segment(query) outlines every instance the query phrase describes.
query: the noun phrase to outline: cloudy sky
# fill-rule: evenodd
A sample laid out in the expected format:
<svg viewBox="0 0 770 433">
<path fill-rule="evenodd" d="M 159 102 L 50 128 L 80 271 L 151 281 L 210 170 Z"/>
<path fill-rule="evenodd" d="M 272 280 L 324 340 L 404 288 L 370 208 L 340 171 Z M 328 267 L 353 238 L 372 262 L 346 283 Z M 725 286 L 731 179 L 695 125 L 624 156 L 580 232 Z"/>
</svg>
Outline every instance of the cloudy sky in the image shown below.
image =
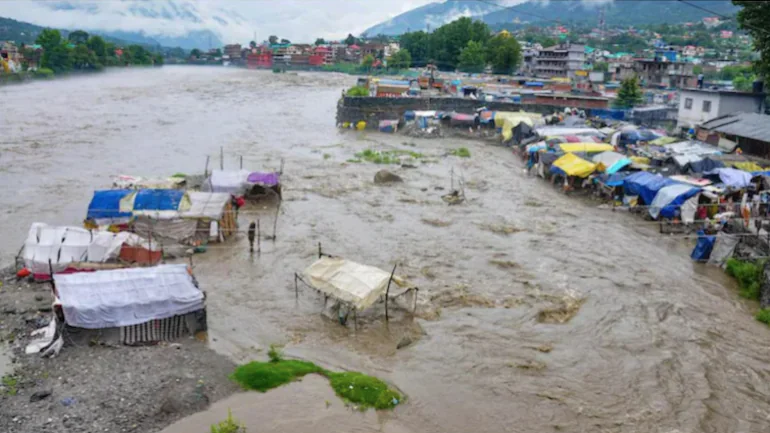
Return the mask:
<svg viewBox="0 0 770 433">
<path fill-rule="evenodd" d="M 192 30 L 206 28 L 220 34 L 223 41 L 245 42 L 251 40 L 256 30 L 258 40 L 264 40 L 269 35 L 274 34 L 296 41 L 313 42 L 316 37 L 333 38 L 343 36 L 350 32 L 357 34 L 371 26 L 414 8 L 438 0 L 110 0 L 88 1 L 73 0 L 65 1 L 35 0 L 0 0 L 0 15 L 40 25 L 69 29 L 139 31 L 143 30 L 149 35 L 157 34 L 180 35 Z M 190 11 L 201 18 L 201 23 L 191 20 L 162 18 L 163 11 L 171 12 L 176 11 Z M 159 18 L 149 18 L 135 12 L 140 9 L 159 14 Z M 217 17 L 224 19 L 228 24 L 220 23 Z"/>
</svg>

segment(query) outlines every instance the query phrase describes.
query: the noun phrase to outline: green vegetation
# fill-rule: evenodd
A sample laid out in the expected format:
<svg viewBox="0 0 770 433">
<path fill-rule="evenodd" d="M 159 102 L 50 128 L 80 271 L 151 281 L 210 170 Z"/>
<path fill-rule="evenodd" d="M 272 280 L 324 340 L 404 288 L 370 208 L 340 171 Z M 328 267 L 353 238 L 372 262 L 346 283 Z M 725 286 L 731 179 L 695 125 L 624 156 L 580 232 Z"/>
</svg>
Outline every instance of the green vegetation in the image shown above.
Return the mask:
<svg viewBox="0 0 770 433">
<path fill-rule="evenodd" d="M 406 150 L 378 151 L 367 149 L 362 152 L 356 153 L 355 156 L 359 163 L 361 160 L 378 164 L 400 164 L 400 156 L 409 156 L 416 159 L 423 158 L 423 154 Z M 352 163 L 352 160 L 348 161 Z"/>
<path fill-rule="evenodd" d="M 407 69 L 411 66 L 412 58 L 410 52 L 406 49 L 401 49 L 388 58 L 388 68 L 399 69 Z"/>
<path fill-rule="evenodd" d="M 767 30 L 770 26 L 770 3 L 766 2 L 743 1 L 733 0 L 733 4 L 743 8 L 738 12 L 737 17 L 739 25 L 753 37 L 755 49 L 760 52 L 760 58 L 755 64 L 760 75 L 766 78 L 770 77 L 770 34 Z"/>
<path fill-rule="evenodd" d="M 246 389 L 264 392 L 299 379 L 308 374 L 318 374 L 328 378 L 332 387 L 337 395 L 347 402 L 359 405 L 362 410 L 369 408 L 382 409 L 391 409 L 404 399 L 400 393 L 389 388 L 386 383 L 376 378 L 355 372 L 331 372 L 320 367 L 311 362 L 295 360 L 285 360 L 277 348 L 271 346 L 268 356 L 270 362 L 253 362 L 237 367 L 231 378 Z M 231 430 L 214 431 L 212 426 L 212 433 L 225 433 Z"/>
<path fill-rule="evenodd" d="M 450 153 L 455 156 L 464 158 L 468 158 L 471 156 L 470 152 L 467 148 L 463 147 L 457 149 L 453 149 Z"/>
<path fill-rule="evenodd" d="M 629 109 L 642 103 L 643 99 L 643 95 L 637 77 L 631 77 L 621 81 L 621 86 L 618 92 L 617 97 L 613 104 L 615 108 Z"/>
<path fill-rule="evenodd" d="M 227 419 L 223 421 L 218 424 L 211 425 L 211 433 L 246 433 L 246 429 L 244 425 L 240 424 L 235 420 L 233 419 L 232 414 L 230 410 L 228 410 L 228 415 Z"/>
<path fill-rule="evenodd" d="M 346 96 L 361 97 L 368 97 L 369 95 L 369 89 L 363 86 L 353 86 L 346 92 Z"/>
<path fill-rule="evenodd" d="M 759 301 L 760 295 L 761 282 L 763 277 L 763 262 L 746 261 L 730 258 L 726 264 L 726 270 L 727 274 L 733 277 L 737 280 L 739 287 L 739 295 L 745 298 Z"/>
<path fill-rule="evenodd" d="M 18 387 L 18 379 L 11 375 L 5 375 L 0 382 L 3 388 L 3 392 L 7 395 L 11 396 L 15 396 L 18 392 L 17 385 Z"/>
<path fill-rule="evenodd" d="M 478 73 L 483 72 L 486 65 L 486 55 L 484 46 L 481 42 L 469 41 L 466 47 L 461 52 L 458 59 L 458 68 L 461 72 Z"/>
<path fill-rule="evenodd" d="M 770 309 L 761 309 L 756 313 L 755 318 L 759 321 L 768 325 L 770 325 Z"/>
<path fill-rule="evenodd" d="M 375 61 L 374 55 L 368 54 L 363 59 L 361 63 L 361 66 L 365 68 L 367 70 L 371 69 Z"/>
</svg>

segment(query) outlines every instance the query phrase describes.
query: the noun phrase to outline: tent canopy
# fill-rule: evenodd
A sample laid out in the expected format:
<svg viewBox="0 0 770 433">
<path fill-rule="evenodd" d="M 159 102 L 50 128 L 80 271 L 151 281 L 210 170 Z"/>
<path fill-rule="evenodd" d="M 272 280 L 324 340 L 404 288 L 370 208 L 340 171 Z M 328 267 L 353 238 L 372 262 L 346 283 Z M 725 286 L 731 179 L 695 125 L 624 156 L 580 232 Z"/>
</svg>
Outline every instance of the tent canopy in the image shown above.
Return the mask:
<svg viewBox="0 0 770 433">
<path fill-rule="evenodd" d="M 231 171 L 213 170 L 207 182 L 205 182 L 202 189 L 205 191 L 210 192 L 224 193 L 236 195 L 243 195 L 246 191 L 248 187 L 247 179 L 251 173 L 246 170 Z"/>
<path fill-rule="evenodd" d="M 186 265 L 179 264 L 142 268 L 132 268 L 68 274 L 54 274 L 54 280 L 59 300 L 62 306 L 66 323 L 71 326 L 90 329 L 98 329 L 136 325 L 153 320 L 162 319 L 194 312 L 204 308 L 204 296 L 202 291 L 196 287 Z"/>
<path fill-rule="evenodd" d="M 280 184 L 280 172 L 253 172 L 247 177 L 247 182 L 251 184 L 258 185 L 266 187 L 271 187 L 276 186 Z"/>
<path fill-rule="evenodd" d="M 220 220 L 222 217 L 227 205 L 231 199 L 231 195 L 223 193 L 189 192 L 191 206 L 189 210 L 185 211 L 180 214 L 181 218 Z"/>
<path fill-rule="evenodd" d="M 638 172 L 629 176 L 624 179 L 624 192 L 626 195 L 639 196 L 645 204 L 651 204 L 660 189 L 666 186 L 677 183 L 675 181 L 657 174 L 653 174 L 646 172 Z"/>
<path fill-rule="evenodd" d="M 720 180 L 728 187 L 738 189 L 746 188 L 751 184 L 752 174 L 744 171 L 732 168 L 718 168 L 706 174 L 718 174 Z"/>
<path fill-rule="evenodd" d="M 623 155 L 619 153 L 611 151 L 607 151 L 595 155 L 591 158 L 593 162 L 599 164 L 598 169 L 607 173 L 612 174 L 631 164 L 633 162 Z"/>
<path fill-rule="evenodd" d="M 556 160 L 551 167 L 551 171 L 560 174 L 565 174 L 569 176 L 575 176 L 583 178 L 587 177 L 596 170 L 596 165 L 573 154 L 568 153 Z"/>
<path fill-rule="evenodd" d="M 664 187 L 659 190 L 652 202 L 649 209 L 649 213 L 652 218 L 656 219 L 660 216 L 670 218 L 675 216 L 679 207 L 687 200 L 700 192 L 700 188 L 689 185 L 675 183 Z"/>
<path fill-rule="evenodd" d="M 130 218 L 132 216 L 131 212 L 120 211 L 120 203 L 123 198 L 133 191 L 125 189 L 123 190 L 105 190 L 95 191 L 88 208 L 87 219 L 95 220 L 100 219 Z"/>
<path fill-rule="evenodd" d="M 613 151 L 614 149 L 612 145 L 601 143 L 586 142 L 582 143 L 562 143 L 558 145 L 562 152 L 574 152 L 595 153 Z"/>
<path fill-rule="evenodd" d="M 376 302 L 380 297 L 385 295 L 390 277 L 390 273 L 378 268 L 339 258 L 327 257 L 322 257 L 307 268 L 304 273 L 311 285 L 316 289 L 327 295 L 349 304 L 358 310 L 363 310 L 368 308 Z M 398 277 L 394 276 L 389 297 L 396 297 L 413 288 Z"/>
</svg>

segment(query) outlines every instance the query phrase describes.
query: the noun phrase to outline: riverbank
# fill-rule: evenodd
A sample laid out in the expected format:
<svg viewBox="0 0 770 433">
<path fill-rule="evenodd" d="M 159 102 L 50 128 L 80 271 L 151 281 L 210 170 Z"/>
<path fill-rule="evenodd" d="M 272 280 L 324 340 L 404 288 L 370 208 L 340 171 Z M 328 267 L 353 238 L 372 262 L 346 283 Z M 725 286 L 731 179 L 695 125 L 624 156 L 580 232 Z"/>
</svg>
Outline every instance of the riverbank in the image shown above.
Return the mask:
<svg viewBox="0 0 770 433">
<path fill-rule="evenodd" d="M 7 86 L 31 83 L 41 81 L 51 81 L 59 79 L 97 75 L 111 71 L 116 71 L 130 69 L 141 69 L 145 68 L 150 69 L 163 67 L 161 66 L 151 66 L 133 65 L 131 66 L 119 67 L 115 66 L 111 67 L 104 67 L 100 69 L 92 70 L 83 70 L 71 71 L 59 74 L 55 74 L 52 70 L 43 68 L 33 71 L 26 71 L 8 74 L 0 73 L 0 87 Z"/>
<path fill-rule="evenodd" d="M 0 382 L 0 431 L 7 433 L 72 432 L 154 432 L 179 419 L 207 408 L 213 403 L 238 391 L 239 387 L 227 378 L 236 367 L 233 362 L 209 349 L 206 343 L 188 338 L 169 344 L 141 347 L 130 347 L 111 343 L 100 334 L 84 331 L 65 334 L 65 347 L 54 359 L 23 354 L 31 331 L 45 325 L 50 318 L 50 286 L 16 279 L 12 269 L 0 272 L 0 340 L 12 361 Z"/>
</svg>

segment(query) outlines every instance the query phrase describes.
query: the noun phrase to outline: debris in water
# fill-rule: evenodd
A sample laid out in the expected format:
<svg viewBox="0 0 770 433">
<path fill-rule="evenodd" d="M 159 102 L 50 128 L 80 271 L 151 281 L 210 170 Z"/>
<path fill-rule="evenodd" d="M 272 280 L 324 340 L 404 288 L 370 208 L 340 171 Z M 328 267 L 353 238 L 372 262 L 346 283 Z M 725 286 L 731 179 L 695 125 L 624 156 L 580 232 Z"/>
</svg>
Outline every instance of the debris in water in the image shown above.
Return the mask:
<svg viewBox="0 0 770 433">
<path fill-rule="evenodd" d="M 560 299 L 559 304 L 555 307 L 543 309 L 538 314 L 537 320 L 541 323 L 562 324 L 566 323 L 576 315 L 586 299 L 577 297 L 575 294 L 567 293 L 564 297 Z"/>
<path fill-rule="evenodd" d="M 436 278 L 436 276 L 431 269 L 427 267 L 423 267 L 420 271 L 422 275 L 426 277 L 427 278 L 432 280 Z"/>
<path fill-rule="evenodd" d="M 520 229 L 512 225 L 502 224 L 479 224 L 479 227 L 485 230 L 498 234 L 507 235 L 514 234 L 525 230 Z"/>
<path fill-rule="evenodd" d="M 395 183 L 399 182 L 403 182 L 403 179 L 399 176 L 392 173 L 386 170 L 380 170 L 375 174 L 374 181 L 375 184 Z"/>
<path fill-rule="evenodd" d="M 520 369 L 540 371 L 546 368 L 546 364 L 542 362 L 530 360 L 520 364 L 516 364 L 516 367 Z"/>
<path fill-rule="evenodd" d="M 447 227 L 453 224 L 451 221 L 445 221 L 438 219 L 433 219 L 423 218 L 421 221 L 426 224 L 431 225 L 437 227 Z"/>
<path fill-rule="evenodd" d="M 553 350 L 553 346 L 550 344 L 545 344 L 532 348 L 540 352 L 545 353 L 549 353 Z"/>
<path fill-rule="evenodd" d="M 502 269 L 508 269 L 517 268 L 521 266 L 517 263 L 513 261 L 507 260 L 509 261 L 494 259 L 490 259 L 489 263 L 497 266 Z"/>
<path fill-rule="evenodd" d="M 445 308 L 450 307 L 480 307 L 491 308 L 495 307 L 495 302 L 485 296 L 473 293 L 469 293 L 467 289 L 464 285 L 459 285 L 453 290 L 436 294 L 431 297 L 431 301 Z"/>
<path fill-rule="evenodd" d="M 525 201 L 524 205 L 530 207 L 542 207 L 543 205 L 543 204 L 537 201 L 533 200 L 528 200 L 526 201 Z"/>
<path fill-rule="evenodd" d="M 454 190 L 450 193 L 442 196 L 442 200 L 443 200 L 450 205 L 453 205 L 457 204 L 462 203 L 465 199 L 464 195 L 459 192 L 461 191 L 455 190 Z"/>
</svg>

